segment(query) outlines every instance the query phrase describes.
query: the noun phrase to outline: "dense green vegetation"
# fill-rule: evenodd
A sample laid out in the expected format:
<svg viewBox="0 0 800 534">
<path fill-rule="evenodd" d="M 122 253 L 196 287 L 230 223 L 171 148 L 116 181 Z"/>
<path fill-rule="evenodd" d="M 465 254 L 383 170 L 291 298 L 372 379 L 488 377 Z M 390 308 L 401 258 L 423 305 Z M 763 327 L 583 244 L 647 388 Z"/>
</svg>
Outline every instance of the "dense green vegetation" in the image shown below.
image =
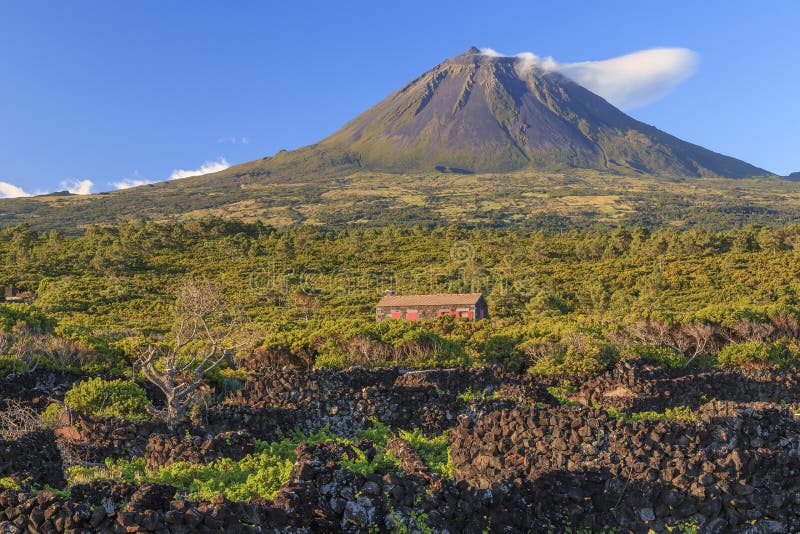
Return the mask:
<svg viewBox="0 0 800 534">
<path fill-rule="evenodd" d="M 188 223 L 127 222 L 115 227 L 90 227 L 83 236 L 67 238 L 55 232 L 39 233 L 24 225 L 0 232 L 0 280 L 37 294 L 32 304 L 0 305 L 3 354 L 10 355 L 37 352 L 41 365 L 77 367 L 91 373 L 130 374 L 132 361 L 145 341 L 170 339 L 176 288 L 189 277 L 202 278 L 217 286 L 229 302 L 243 309 L 251 342 L 238 356 L 280 364 L 342 367 L 353 365 L 455 366 L 500 362 L 512 369 L 548 374 L 585 374 L 597 372 L 620 358 L 642 358 L 667 366 L 708 365 L 720 364 L 793 366 L 799 360 L 800 225 L 773 229 L 750 226 L 718 233 L 700 230 L 626 228 L 558 233 L 507 229 L 409 228 L 326 230 L 308 226 L 281 230 L 254 223 L 210 219 Z M 477 323 L 445 318 L 430 322 L 374 321 L 374 305 L 386 288 L 402 293 L 482 291 L 489 301 L 491 318 Z M 214 373 L 219 384 L 238 380 L 231 370 Z M 18 346 L 37 331 L 40 346 Z"/>
<path fill-rule="evenodd" d="M 18 372 L 24 372 L 30 369 L 25 362 L 9 356 L 0 356 L 0 378 L 4 377 L 10 374 Z"/>
<path fill-rule="evenodd" d="M 94 377 L 76 384 L 67 392 L 64 401 L 66 406 L 88 414 L 92 414 L 100 416 L 112 416 L 134 420 L 140 420 L 147 417 L 146 408 L 148 401 L 145 390 L 140 386 L 134 383 L 120 379 L 106 380 L 100 377 Z"/>
<path fill-rule="evenodd" d="M 288 480 L 297 458 L 296 449 L 301 442 L 311 446 L 329 442 L 343 445 L 350 450 L 343 453 L 339 463 L 341 468 L 365 475 L 399 470 L 398 462 L 386 448 L 387 442 L 393 435 L 390 429 L 378 420 L 373 420 L 371 427 L 362 431 L 354 438 L 346 438 L 330 433 L 326 428 L 309 436 L 298 432 L 272 443 L 256 441 L 256 451 L 238 460 L 224 458 L 205 464 L 178 462 L 153 470 L 146 469 L 145 457 L 107 459 L 104 466 L 73 466 L 67 470 L 69 485 L 88 483 L 95 480 L 111 480 L 141 483 L 146 482 L 171 484 L 192 498 L 209 500 L 220 494 L 233 501 L 252 501 L 260 499 L 273 499 L 281 486 Z M 432 472 L 447 476 L 452 475 L 452 465 L 449 458 L 449 449 L 445 435 L 427 438 L 418 431 L 408 432 L 400 430 L 398 436 L 409 441 Z M 370 459 L 363 448 L 367 444 L 376 450 Z"/>
</svg>

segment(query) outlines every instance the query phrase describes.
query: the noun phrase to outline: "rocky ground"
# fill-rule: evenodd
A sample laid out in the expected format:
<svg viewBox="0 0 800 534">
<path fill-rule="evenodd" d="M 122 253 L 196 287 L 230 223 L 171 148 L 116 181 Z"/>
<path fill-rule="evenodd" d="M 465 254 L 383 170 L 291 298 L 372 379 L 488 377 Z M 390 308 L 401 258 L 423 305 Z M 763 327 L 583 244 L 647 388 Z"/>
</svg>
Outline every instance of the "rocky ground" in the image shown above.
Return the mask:
<svg viewBox="0 0 800 534">
<path fill-rule="evenodd" d="M 156 423 L 135 423 L 74 413 L 62 428 L 34 431 L 11 441 L 0 441 L 0 477 L 25 483 L 18 489 L 0 490 L 0 533 L 25 532 L 476 532 L 800 532 L 800 419 L 794 413 L 800 404 L 800 379 L 796 373 L 773 371 L 670 371 L 624 362 L 605 374 L 567 388 L 560 382 L 507 373 L 499 369 L 414 371 L 352 369 L 344 372 L 261 369 L 224 402 L 198 411 L 190 424 L 172 430 Z M 427 436 L 447 435 L 452 475 L 435 473 L 411 443 L 395 435 L 384 445 L 399 466 L 387 472 L 361 473 L 343 468 L 341 460 L 359 453 L 369 458 L 379 453 L 375 444 L 363 439 L 297 445 L 295 467 L 272 501 L 232 502 L 221 497 L 206 501 L 190 500 L 171 485 L 102 481 L 74 485 L 66 493 L 65 464 L 100 464 L 107 458 L 144 456 L 150 469 L 180 461 L 204 464 L 223 458 L 237 460 L 253 453 L 255 440 L 272 441 L 295 429 L 309 434 L 324 428 L 342 437 L 355 437 L 377 419 L 395 431 L 419 429 Z M 82 377 L 42 371 L 0 379 L 0 411 L 16 401 L 39 410 Z"/>
</svg>

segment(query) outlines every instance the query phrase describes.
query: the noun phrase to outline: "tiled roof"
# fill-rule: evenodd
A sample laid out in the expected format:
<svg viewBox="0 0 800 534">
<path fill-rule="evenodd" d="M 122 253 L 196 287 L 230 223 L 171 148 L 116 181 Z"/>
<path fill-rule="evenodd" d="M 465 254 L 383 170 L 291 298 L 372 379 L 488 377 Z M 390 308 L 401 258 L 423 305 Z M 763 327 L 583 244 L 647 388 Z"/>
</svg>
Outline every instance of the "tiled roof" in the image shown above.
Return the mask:
<svg viewBox="0 0 800 534">
<path fill-rule="evenodd" d="M 482 297 L 482 293 L 473 293 L 469 294 L 432 294 L 410 295 L 384 295 L 378 304 L 378 307 L 396 307 L 419 306 L 433 306 L 474 305 Z"/>
</svg>

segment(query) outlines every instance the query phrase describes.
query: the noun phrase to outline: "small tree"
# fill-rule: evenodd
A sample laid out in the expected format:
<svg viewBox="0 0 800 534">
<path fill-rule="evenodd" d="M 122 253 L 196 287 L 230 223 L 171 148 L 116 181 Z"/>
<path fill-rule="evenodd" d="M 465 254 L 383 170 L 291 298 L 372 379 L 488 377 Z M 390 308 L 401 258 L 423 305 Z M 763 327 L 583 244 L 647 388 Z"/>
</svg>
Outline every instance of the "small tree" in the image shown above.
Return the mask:
<svg viewBox="0 0 800 534">
<path fill-rule="evenodd" d="M 171 425 L 178 423 L 185 418 L 187 410 L 192 406 L 204 376 L 232 355 L 236 348 L 232 335 L 240 323 L 239 315 L 230 309 L 216 287 L 207 281 L 196 281 L 190 279 L 179 288 L 175 309 L 175 325 L 171 343 L 151 343 L 143 350 L 137 362 L 147 379 L 166 396 L 164 409 L 157 409 L 151 405 L 147 407 L 149 413 Z"/>
<path fill-rule="evenodd" d="M 4 331 L 0 330 L 0 355 L 5 354 L 8 350 L 10 346 L 10 336 Z"/>
</svg>

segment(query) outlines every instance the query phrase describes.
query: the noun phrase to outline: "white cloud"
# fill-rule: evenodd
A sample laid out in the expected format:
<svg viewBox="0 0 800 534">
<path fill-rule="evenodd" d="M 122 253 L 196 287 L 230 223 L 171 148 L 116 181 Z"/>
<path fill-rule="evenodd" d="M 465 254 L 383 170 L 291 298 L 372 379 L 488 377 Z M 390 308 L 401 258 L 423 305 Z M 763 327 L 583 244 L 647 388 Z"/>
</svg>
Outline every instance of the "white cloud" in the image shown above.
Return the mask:
<svg viewBox="0 0 800 534">
<path fill-rule="evenodd" d="M 73 194 L 80 195 L 87 195 L 93 192 L 94 183 L 90 180 L 86 180 L 69 179 L 60 182 L 59 187 L 68 191 Z"/>
<path fill-rule="evenodd" d="M 481 54 L 490 57 L 508 57 L 508 56 L 490 48 L 484 48 L 482 49 L 481 50 Z"/>
<path fill-rule="evenodd" d="M 115 187 L 116 190 L 126 189 L 139 186 L 151 184 L 155 182 L 145 179 L 131 178 L 126 178 L 116 182 L 112 182 L 111 185 Z"/>
<path fill-rule="evenodd" d="M 227 169 L 230 165 L 225 158 L 221 157 L 214 161 L 207 161 L 202 164 L 199 169 L 193 170 L 178 169 L 173 171 L 167 180 L 173 180 L 202 175 L 218 172 Z"/>
<path fill-rule="evenodd" d="M 542 58 L 526 51 L 515 55 L 521 72 L 534 68 L 561 73 L 620 108 L 626 110 L 646 105 L 667 95 L 675 86 L 688 78 L 695 72 L 699 56 L 687 48 L 653 48 L 601 61 L 588 61 L 572 63 L 559 63 L 551 57 Z M 491 49 L 482 49 L 482 54 L 491 57 L 509 57 Z"/>
<path fill-rule="evenodd" d="M 226 169 L 231 166 L 224 157 L 221 157 L 213 161 L 205 161 L 199 168 L 194 170 L 180 169 L 173 170 L 167 180 L 174 180 L 218 172 Z M 130 177 L 124 178 L 109 184 L 117 190 L 127 189 L 135 187 L 156 183 L 160 180 L 152 180 L 141 177 L 137 171 Z M 236 142 L 245 142 L 239 140 Z"/>
<path fill-rule="evenodd" d="M 27 197 L 31 195 L 19 187 L 9 183 L 0 181 L 0 198 L 12 198 Z"/>
</svg>

